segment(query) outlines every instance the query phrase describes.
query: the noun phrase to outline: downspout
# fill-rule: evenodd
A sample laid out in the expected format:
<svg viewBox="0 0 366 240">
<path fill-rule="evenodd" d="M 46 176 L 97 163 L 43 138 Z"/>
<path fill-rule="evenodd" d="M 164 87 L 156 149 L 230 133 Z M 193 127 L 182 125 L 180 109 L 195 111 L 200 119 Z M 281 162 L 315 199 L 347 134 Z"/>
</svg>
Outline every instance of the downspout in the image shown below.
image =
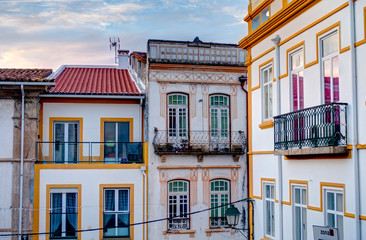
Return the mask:
<svg viewBox="0 0 366 240">
<path fill-rule="evenodd" d="M 351 63 L 352 85 L 352 114 L 353 112 L 352 121 L 353 126 L 352 147 L 352 152 L 354 163 L 354 170 L 355 192 L 355 210 L 356 232 L 356 240 L 361 240 L 360 203 L 360 182 L 359 163 L 359 159 L 357 146 L 358 142 L 358 103 L 357 80 L 357 74 L 355 40 L 355 6 L 353 0 L 349 0 L 350 12 L 350 43 Z"/>
<path fill-rule="evenodd" d="M 279 35 L 276 35 L 272 40 L 272 41 L 275 45 L 276 57 L 276 70 L 277 94 L 277 115 L 281 115 L 281 94 L 280 73 L 280 49 L 278 44 L 279 44 L 281 39 Z M 283 238 L 283 206 L 282 202 L 283 194 L 282 180 L 283 176 L 282 167 L 282 156 L 278 154 L 278 183 L 279 189 L 278 187 L 279 194 L 278 198 L 279 202 L 279 239 L 282 240 Z"/>
<path fill-rule="evenodd" d="M 22 101 L 21 106 L 21 152 L 20 156 L 21 160 L 20 165 L 20 180 L 19 199 L 19 232 L 18 239 L 21 240 L 22 236 L 22 221 L 23 195 L 23 176 L 24 168 L 23 170 L 24 158 L 24 107 L 24 94 L 25 96 L 24 90 L 24 86 L 25 85 L 21 84 Z"/>
<path fill-rule="evenodd" d="M 145 222 L 147 222 L 147 205 L 148 207 L 147 200 L 147 176 L 145 170 L 146 172 L 146 166 L 144 165 L 139 167 L 141 168 L 140 169 L 144 179 L 144 189 L 145 189 L 144 193 L 145 197 L 144 202 L 145 203 L 143 207 L 144 207 L 144 214 L 145 218 L 142 220 Z M 146 223 L 147 224 L 143 224 L 144 230 L 145 231 L 144 238 L 146 240 L 148 239 L 148 233 L 147 228 L 148 230 L 148 224 Z"/>
</svg>

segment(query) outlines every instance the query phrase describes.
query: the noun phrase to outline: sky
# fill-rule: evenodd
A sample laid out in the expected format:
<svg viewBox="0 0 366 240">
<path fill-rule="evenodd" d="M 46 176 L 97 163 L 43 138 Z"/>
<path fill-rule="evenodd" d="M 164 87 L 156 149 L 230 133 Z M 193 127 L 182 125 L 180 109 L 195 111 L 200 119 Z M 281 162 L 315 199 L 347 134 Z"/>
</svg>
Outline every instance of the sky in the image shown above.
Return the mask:
<svg viewBox="0 0 366 240">
<path fill-rule="evenodd" d="M 154 39 L 192 41 L 197 35 L 203 42 L 237 43 L 247 34 L 247 24 L 242 20 L 247 14 L 248 0 L 0 0 L 0 68 L 51 68 L 55 71 L 62 65 L 109 65 L 114 64 L 114 52 L 110 50 L 109 37 L 119 37 L 121 42 L 121 49 L 127 49 L 131 51 L 146 51 L 147 39 Z"/>
</svg>

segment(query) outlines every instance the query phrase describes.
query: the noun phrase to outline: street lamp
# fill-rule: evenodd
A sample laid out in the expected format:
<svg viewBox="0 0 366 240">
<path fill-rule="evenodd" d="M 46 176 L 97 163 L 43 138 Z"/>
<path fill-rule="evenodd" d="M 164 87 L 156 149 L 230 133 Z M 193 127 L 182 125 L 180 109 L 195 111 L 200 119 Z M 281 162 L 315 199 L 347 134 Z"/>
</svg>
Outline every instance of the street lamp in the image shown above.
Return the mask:
<svg viewBox="0 0 366 240">
<path fill-rule="evenodd" d="M 228 224 L 230 227 L 234 227 L 238 224 L 240 215 L 240 213 L 239 211 L 232 203 L 228 209 L 227 209 L 225 214 Z"/>
</svg>

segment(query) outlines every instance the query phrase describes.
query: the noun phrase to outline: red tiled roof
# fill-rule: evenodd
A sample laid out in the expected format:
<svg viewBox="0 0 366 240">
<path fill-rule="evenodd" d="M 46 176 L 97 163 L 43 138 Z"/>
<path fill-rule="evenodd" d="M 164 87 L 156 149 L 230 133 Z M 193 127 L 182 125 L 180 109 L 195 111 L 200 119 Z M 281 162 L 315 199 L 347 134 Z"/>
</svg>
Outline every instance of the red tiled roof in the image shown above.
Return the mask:
<svg viewBox="0 0 366 240">
<path fill-rule="evenodd" d="M 105 95 L 141 95 L 141 94 L 136 86 L 127 69 L 105 68 L 70 67 L 66 67 L 55 79 L 56 86 L 49 89 L 48 93 L 67 94 L 82 94 Z"/>
<path fill-rule="evenodd" d="M 52 69 L 0 69 L 0 81 L 23 81 L 30 82 L 28 81 L 37 82 L 46 82 L 53 81 L 50 79 L 44 79 L 47 78 L 51 73 L 52 75 Z"/>
</svg>

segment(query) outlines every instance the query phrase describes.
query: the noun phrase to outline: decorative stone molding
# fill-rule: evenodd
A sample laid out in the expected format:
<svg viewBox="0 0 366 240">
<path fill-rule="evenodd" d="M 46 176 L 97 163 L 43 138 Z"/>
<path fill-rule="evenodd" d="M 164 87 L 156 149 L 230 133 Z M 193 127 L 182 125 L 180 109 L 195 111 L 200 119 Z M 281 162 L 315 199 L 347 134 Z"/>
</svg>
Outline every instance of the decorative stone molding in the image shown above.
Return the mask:
<svg viewBox="0 0 366 240">
<path fill-rule="evenodd" d="M 203 203 L 209 206 L 209 175 L 209 169 L 202 169 L 202 173 L 203 189 Z"/>
<path fill-rule="evenodd" d="M 161 162 L 166 162 L 166 155 L 162 155 L 161 158 Z"/>
<path fill-rule="evenodd" d="M 160 116 L 164 118 L 166 117 L 166 100 L 167 84 L 165 83 L 159 83 L 159 87 L 160 101 Z"/>
<path fill-rule="evenodd" d="M 196 107 L 197 103 L 196 102 L 197 88 L 197 84 L 193 84 L 191 83 L 189 87 L 190 105 L 189 103 L 190 109 L 190 118 L 192 118 L 196 117 Z"/>
<path fill-rule="evenodd" d="M 190 172 L 190 182 L 191 190 L 191 206 L 196 205 L 197 203 L 197 187 L 198 173 L 198 169 L 191 169 Z"/>
<path fill-rule="evenodd" d="M 160 204 L 163 206 L 167 206 L 167 184 L 166 173 L 165 169 L 159 169 L 159 173 L 160 189 Z"/>
<path fill-rule="evenodd" d="M 209 117 L 208 116 L 208 101 L 209 89 L 209 85 L 207 84 L 202 84 L 201 87 L 201 91 L 203 102 L 203 107 L 202 112 L 203 110 L 202 116 L 205 118 Z"/>
<path fill-rule="evenodd" d="M 231 102 L 231 119 L 236 119 L 238 115 L 237 106 L 237 95 L 238 87 L 236 86 L 231 86 L 231 94 L 230 98 Z"/>
</svg>

